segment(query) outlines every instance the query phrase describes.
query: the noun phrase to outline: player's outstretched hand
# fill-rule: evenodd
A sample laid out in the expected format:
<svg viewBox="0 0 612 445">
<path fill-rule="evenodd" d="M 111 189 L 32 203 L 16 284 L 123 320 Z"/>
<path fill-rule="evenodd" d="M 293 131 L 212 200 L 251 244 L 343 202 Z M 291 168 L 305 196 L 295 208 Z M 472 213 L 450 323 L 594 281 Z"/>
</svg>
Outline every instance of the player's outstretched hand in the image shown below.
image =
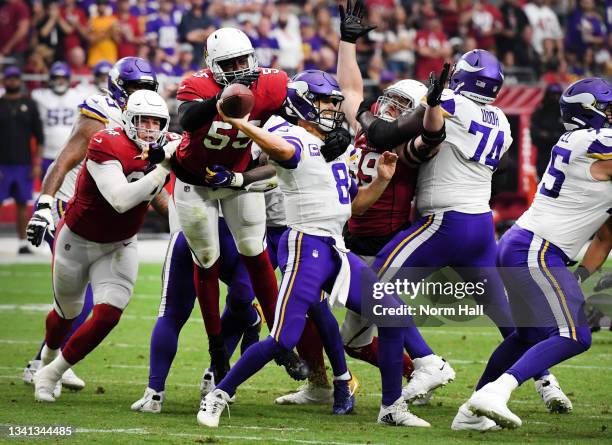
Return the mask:
<svg viewBox="0 0 612 445">
<path fill-rule="evenodd" d="M 250 113 L 241 118 L 233 118 L 226 115 L 223 111 L 221 107 L 222 100 L 219 100 L 216 104 L 217 111 L 220 117 L 226 122 L 230 123 L 233 127 L 238 128 L 241 124 L 248 123 Z"/>
<path fill-rule="evenodd" d="M 328 133 L 324 144 L 320 150 L 326 162 L 331 162 L 343 154 L 347 149 L 351 142 L 351 137 L 349 131 L 342 127 L 339 127 Z"/>
<path fill-rule="evenodd" d="M 377 173 L 380 178 L 389 182 L 393 176 L 395 172 L 398 155 L 389 151 L 385 151 L 379 159 L 377 165 Z"/>
<path fill-rule="evenodd" d="M 430 72 L 429 85 L 427 95 L 427 104 L 432 107 L 439 105 L 441 101 L 441 95 L 446 85 L 448 79 L 450 67 L 450 63 L 445 63 L 443 68 L 438 79 L 437 80 L 434 72 Z"/>
<path fill-rule="evenodd" d="M 211 167 L 206 167 L 205 182 L 209 185 L 215 187 L 229 187 L 233 186 L 235 176 L 234 172 L 231 171 L 220 165 L 215 165 Z"/>
<path fill-rule="evenodd" d="M 33 245 L 37 247 L 41 244 L 47 231 L 52 234 L 54 231 L 54 226 L 50 203 L 42 202 L 44 203 L 39 202 L 33 215 L 27 225 L 26 232 L 28 241 Z"/>
<path fill-rule="evenodd" d="M 144 149 L 140 155 L 136 155 L 134 159 L 148 160 L 150 164 L 158 164 L 162 162 L 166 159 L 166 153 L 164 149 L 164 145 L 156 143 L 150 143 L 149 146 Z"/>
<path fill-rule="evenodd" d="M 359 106 L 358 110 L 356 114 L 356 119 L 359 119 L 359 116 L 365 112 L 371 111 L 372 106 L 376 101 L 377 99 L 373 97 L 369 97 L 365 99 L 364 99 Z"/>
<path fill-rule="evenodd" d="M 353 7 L 350 0 L 347 0 L 346 11 L 343 6 L 339 4 L 338 7 L 341 20 L 341 40 L 350 43 L 356 43 L 357 39 L 365 35 L 372 30 L 376 28 L 376 26 L 368 26 L 362 22 L 366 12 L 366 8 L 361 0 L 356 0 Z"/>
<path fill-rule="evenodd" d="M 228 85 L 236 84 L 238 83 L 243 85 L 247 87 L 250 87 L 259 77 L 261 73 L 258 69 L 253 71 L 239 77 L 234 78 Z"/>
</svg>

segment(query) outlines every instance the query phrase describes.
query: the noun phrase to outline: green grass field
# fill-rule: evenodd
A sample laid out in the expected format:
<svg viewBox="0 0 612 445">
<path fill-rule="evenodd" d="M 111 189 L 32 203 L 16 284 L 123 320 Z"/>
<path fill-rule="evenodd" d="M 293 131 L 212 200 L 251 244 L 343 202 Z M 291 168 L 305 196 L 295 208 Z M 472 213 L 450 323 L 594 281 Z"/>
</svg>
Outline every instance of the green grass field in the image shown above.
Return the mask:
<svg viewBox="0 0 612 445">
<path fill-rule="evenodd" d="M 285 407 L 274 405 L 274 398 L 299 386 L 288 378 L 282 369 L 272 363 L 238 390 L 237 402 L 231 408 L 231 418 L 224 412 L 219 430 L 207 430 L 197 425 L 195 415 L 199 405 L 199 379 L 208 359 L 207 347 L 199 310 L 195 310 L 182 333 L 178 352 L 166 386 L 166 401 L 161 415 L 134 413 L 129 408 L 132 402 L 141 397 L 148 378 L 149 338 L 158 311 L 161 265 L 142 265 L 134 297 L 119 325 L 96 351 L 75 367 L 76 373 L 87 381 L 87 387 L 79 393 L 65 391 L 55 404 L 38 404 L 33 400 L 33 387 L 24 385 L 21 379 L 21 370 L 37 349 L 43 336 L 45 312 L 43 305 L 50 302 L 50 265 L 0 265 L 0 399 L 0 442 L 15 443 L 15 439 L 7 439 L 8 425 L 65 425 L 77 429 L 73 437 L 49 439 L 56 443 L 90 443 L 113 444 L 126 443 L 315 444 L 396 444 L 439 443 L 448 444 L 492 442 L 499 443 L 612 443 L 612 413 L 610 403 L 612 383 L 612 332 L 604 331 L 595 334 L 592 349 L 556 368 L 554 372 L 574 404 L 574 413 L 562 416 L 548 414 L 530 381 L 514 393 L 510 406 L 523 420 L 522 429 L 483 434 L 451 431 L 450 424 L 459 405 L 468 398 L 489 354 L 501 339 L 496 330 L 487 328 L 424 328 L 423 333 L 435 350 L 450 361 L 457 372 L 457 381 L 438 391 L 430 406 L 413 408 L 414 412 L 433 424 L 431 429 L 390 428 L 376 425 L 380 386 L 377 370 L 366 364 L 349 359 L 349 365 L 362 384 L 357 400 L 356 414 L 343 417 L 331 416 L 329 406 Z"/>
</svg>

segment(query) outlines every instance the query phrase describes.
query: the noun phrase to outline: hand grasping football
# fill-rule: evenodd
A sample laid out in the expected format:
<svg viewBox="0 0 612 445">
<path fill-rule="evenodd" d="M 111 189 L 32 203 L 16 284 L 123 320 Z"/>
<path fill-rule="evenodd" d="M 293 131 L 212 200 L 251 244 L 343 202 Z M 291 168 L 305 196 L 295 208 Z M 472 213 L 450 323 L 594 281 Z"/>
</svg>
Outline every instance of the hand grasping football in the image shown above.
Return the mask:
<svg viewBox="0 0 612 445">
<path fill-rule="evenodd" d="M 220 98 L 220 106 L 224 114 L 232 118 L 242 118 L 252 111 L 255 101 L 254 95 L 249 88 L 241 84 L 238 83 L 227 86 L 223 91 Z"/>
</svg>

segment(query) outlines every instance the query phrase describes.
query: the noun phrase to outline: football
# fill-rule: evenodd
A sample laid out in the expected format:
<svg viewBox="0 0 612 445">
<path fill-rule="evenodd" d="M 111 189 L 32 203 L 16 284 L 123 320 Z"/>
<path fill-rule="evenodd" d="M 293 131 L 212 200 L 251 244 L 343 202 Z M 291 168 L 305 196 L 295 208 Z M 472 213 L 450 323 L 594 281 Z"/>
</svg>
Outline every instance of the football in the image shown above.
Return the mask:
<svg viewBox="0 0 612 445">
<path fill-rule="evenodd" d="M 255 99 L 253 93 L 249 88 L 241 84 L 234 84 L 226 87 L 221 96 L 221 108 L 228 117 L 239 118 L 243 117 L 253 110 Z"/>
</svg>

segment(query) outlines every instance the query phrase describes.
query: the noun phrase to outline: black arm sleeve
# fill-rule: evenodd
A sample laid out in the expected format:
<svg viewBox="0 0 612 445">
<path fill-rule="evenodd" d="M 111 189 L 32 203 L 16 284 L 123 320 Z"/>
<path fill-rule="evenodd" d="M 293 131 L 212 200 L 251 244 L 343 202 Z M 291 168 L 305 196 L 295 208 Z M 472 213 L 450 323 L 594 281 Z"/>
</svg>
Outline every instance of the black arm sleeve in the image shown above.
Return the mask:
<svg viewBox="0 0 612 445">
<path fill-rule="evenodd" d="M 418 106 L 415 110 L 410 113 L 390 122 L 377 118 L 369 111 L 361 113 L 357 118 L 362 127 L 366 133 L 368 143 L 377 148 L 384 149 L 388 149 L 406 143 L 420 134 L 423 129 L 423 119 L 425 111 L 425 106 Z"/>
<path fill-rule="evenodd" d="M 179 122 L 183 130 L 190 131 L 194 131 L 211 121 L 217 113 L 216 104 L 219 98 L 220 94 L 215 95 L 217 96 L 201 101 L 195 101 L 183 102 L 179 107 Z"/>
</svg>

